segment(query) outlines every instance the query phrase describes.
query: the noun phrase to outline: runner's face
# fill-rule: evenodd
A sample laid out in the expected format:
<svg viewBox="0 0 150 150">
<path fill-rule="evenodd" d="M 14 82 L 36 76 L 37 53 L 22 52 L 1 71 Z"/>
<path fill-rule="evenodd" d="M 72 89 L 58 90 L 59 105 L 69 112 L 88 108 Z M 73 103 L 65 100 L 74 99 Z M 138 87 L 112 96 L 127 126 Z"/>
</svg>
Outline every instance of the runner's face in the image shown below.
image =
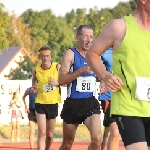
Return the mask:
<svg viewBox="0 0 150 150">
<path fill-rule="evenodd" d="M 78 36 L 77 37 L 78 45 L 82 50 L 87 51 L 90 47 L 92 45 L 93 39 L 93 30 L 91 29 L 83 28 L 82 30 L 82 34 Z"/>
<path fill-rule="evenodd" d="M 42 62 L 43 65 L 46 65 L 50 63 L 51 58 L 51 54 L 48 52 L 42 52 L 42 54 L 40 54 L 40 58 Z"/>
</svg>

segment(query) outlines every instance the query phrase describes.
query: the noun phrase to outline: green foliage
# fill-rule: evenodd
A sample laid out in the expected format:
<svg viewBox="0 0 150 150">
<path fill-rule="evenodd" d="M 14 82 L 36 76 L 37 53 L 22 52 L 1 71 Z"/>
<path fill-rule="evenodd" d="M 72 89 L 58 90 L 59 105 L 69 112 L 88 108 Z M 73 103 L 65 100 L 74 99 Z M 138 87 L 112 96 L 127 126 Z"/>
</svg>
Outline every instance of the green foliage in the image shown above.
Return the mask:
<svg viewBox="0 0 150 150">
<path fill-rule="evenodd" d="M 90 23 L 93 28 L 95 36 L 95 38 L 99 35 L 104 27 L 109 21 L 113 19 L 113 17 L 110 9 L 106 8 L 104 9 L 102 9 L 99 11 L 96 6 L 94 9 L 90 9 L 88 16 L 89 23 L 89 25 Z"/>
<path fill-rule="evenodd" d="M 112 19 L 116 18 L 120 18 L 128 14 L 133 14 L 136 8 L 135 1 L 131 0 L 128 2 L 121 2 L 112 9 L 106 8 L 100 10 L 96 7 L 88 9 L 90 10 L 78 8 L 77 10 L 73 9 L 69 12 L 63 17 L 58 17 L 53 14 L 52 10 L 48 9 L 40 11 L 35 11 L 32 9 L 27 10 L 18 18 L 14 15 L 9 16 L 8 13 L 4 10 L 5 8 L 3 4 L 0 4 L 0 55 L 4 49 L 8 48 L 8 46 L 24 46 L 33 56 L 37 57 L 37 50 L 42 46 L 47 45 L 52 48 L 52 61 L 56 61 L 56 62 L 60 63 L 62 56 L 65 50 L 70 48 L 76 46 L 75 34 L 77 27 L 81 24 L 90 24 L 94 31 L 95 38 L 100 34 L 102 30 Z M 28 61 L 26 57 L 24 62 L 18 63 L 19 67 L 15 70 L 11 71 L 8 77 L 11 79 L 29 79 L 31 76 L 31 72 L 34 65 L 29 63 L 29 59 Z"/>
<path fill-rule="evenodd" d="M 4 7 L 5 8 L 3 4 L 0 3 L 0 54 L 6 49 L 8 48 L 9 42 L 6 37 L 5 30 L 7 28 L 9 21 L 8 13 L 4 11 Z"/>
<path fill-rule="evenodd" d="M 32 75 L 32 70 L 33 70 L 35 66 L 36 65 L 32 63 L 30 59 L 26 56 L 25 58 L 24 56 L 24 60 L 20 62 L 16 62 L 18 66 L 16 69 L 11 69 L 10 73 L 9 74 L 9 75 L 4 76 L 11 80 L 24 80 L 31 79 Z"/>
<path fill-rule="evenodd" d="M 136 8 L 135 0 L 130 0 L 129 3 L 133 12 L 135 12 Z"/>
<path fill-rule="evenodd" d="M 133 12 L 133 11 L 130 4 L 129 3 L 125 3 L 122 2 L 118 3 L 118 5 L 113 8 L 112 13 L 114 18 L 120 18 L 126 15 L 134 13 Z"/>
<path fill-rule="evenodd" d="M 25 24 L 28 24 L 28 27 L 29 25 L 32 31 L 31 32 L 31 38 L 32 42 L 31 47 L 31 51 L 36 55 L 39 48 L 44 45 L 48 45 L 52 48 L 53 52 L 52 51 L 53 57 L 53 61 L 60 62 L 63 51 L 73 46 L 74 36 L 74 34 L 71 29 L 67 24 L 65 19 L 61 17 L 56 17 L 56 16 L 52 14 L 51 10 L 45 10 L 40 12 L 34 11 L 31 9 L 30 9 L 28 10 L 22 14 L 22 17 Z"/>
</svg>

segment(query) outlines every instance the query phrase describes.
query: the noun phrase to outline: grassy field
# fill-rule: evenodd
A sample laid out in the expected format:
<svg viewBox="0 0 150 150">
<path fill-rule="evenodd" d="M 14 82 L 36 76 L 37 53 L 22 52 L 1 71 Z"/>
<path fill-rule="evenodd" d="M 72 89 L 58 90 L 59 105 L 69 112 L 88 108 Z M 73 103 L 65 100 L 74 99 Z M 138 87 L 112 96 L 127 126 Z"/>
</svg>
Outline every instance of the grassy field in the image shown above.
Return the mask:
<svg viewBox="0 0 150 150">
<path fill-rule="evenodd" d="M 79 125 L 79 126 L 76 133 L 76 138 L 90 138 L 90 134 L 86 127 L 83 125 Z M 0 139 L 7 139 L 11 138 L 11 125 L 7 126 L 0 126 Z M 21 138 L 25 139 L 28 138 L 29 130 L 29 126 L 25 125 L 27 126 L 21 126 L 20 134 L 20 138 Z M 54 138 L 62 138 L 62 125 L 56 125 L 55 131 L 54 134 Z M 37 125 L 36 127 L 36 138 L 37 136 Z"/>
</svg>

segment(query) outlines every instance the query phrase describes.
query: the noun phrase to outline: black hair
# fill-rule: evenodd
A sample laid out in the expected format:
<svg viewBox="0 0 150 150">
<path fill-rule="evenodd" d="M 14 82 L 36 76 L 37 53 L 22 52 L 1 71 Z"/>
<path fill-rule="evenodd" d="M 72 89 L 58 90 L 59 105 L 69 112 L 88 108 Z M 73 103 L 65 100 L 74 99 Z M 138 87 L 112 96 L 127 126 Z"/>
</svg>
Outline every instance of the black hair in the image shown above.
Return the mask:
<svg viewBox="0 0 150 150">
<path fill-rule="evenodd" d="M 92 28 L 91 26 L 87 24 L 82 24 L 84 25 L 81 25 L 77 28 L 76 33 L 76 35 L 81 35 L 82 33 L 83 28 L 89 29 L 93 29 Z"/>
<path fill-rule="evenodd" d="M 39 52 L 45 50 L 50 50 L 51 52 L 51 48 L 47 46 L 43 46 L 38 50 Z"/>
</svg>

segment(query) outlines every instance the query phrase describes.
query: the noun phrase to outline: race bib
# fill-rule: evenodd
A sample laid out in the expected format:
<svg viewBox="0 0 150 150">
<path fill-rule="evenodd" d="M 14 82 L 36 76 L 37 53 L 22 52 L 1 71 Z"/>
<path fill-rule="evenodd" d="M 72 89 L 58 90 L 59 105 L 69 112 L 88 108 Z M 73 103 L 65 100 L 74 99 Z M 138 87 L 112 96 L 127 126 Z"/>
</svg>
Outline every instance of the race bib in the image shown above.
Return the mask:
<svg viewBox="0 0 150 150">
<path fill-rule="evenodd" d="M 136 77 L 136 87 L 135 98 L 139 100 L 141 100 L 150 101 L 150 78 L 142 77 Z"/>
<path fill-rule="evenodd" d="M 79 77 L 78 76 L 77 81 L 76 91 L 83 92 L 94 92 L 96 89 L 96 78 L 94 77 Z"/>
<path fill-rule="evenodd" d="M 56 86 L 51 86 L 48 84 L 44 85 L 43 86 L 43 91 L 46 92 L 50 92 L 55 90 L 56 88 Z"/>
</svg>

